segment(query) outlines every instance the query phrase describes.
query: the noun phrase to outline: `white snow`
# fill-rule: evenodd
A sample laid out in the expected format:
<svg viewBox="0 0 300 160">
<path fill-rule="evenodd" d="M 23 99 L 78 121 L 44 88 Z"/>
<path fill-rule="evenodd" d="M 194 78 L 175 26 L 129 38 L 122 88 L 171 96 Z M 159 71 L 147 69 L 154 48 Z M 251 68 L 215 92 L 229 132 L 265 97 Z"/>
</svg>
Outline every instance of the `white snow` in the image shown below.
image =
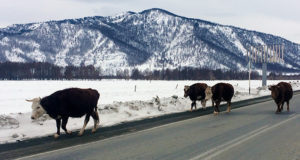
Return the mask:
<svg viewBox="0 0 300 160">
<path fill-rule="evenodd" d="M 122 22 L 125 18 L 127 18 L 132 14 L 129 12 L 123 12 L 114 16 L 110 16 L 112 17 L 110 18 L 114 20 L 111 22 L 116 23 Z"/>
<path fill-rule="evenodd" d="M 184 85 L 190 85 L 199 82 L 204 82 L 211 86 L 222 81 L 145 81 L 123 80 L 102 80 L 100 81 L 0 81 L 0 143 L 5 143 L 37 137 L 49 135 L 53 135 L 56 131 L 56 125 L 54 120 L 44 117 L 37 121 L 30 120 L 31 110 L 31 103 L 25 101 L 25 99 L 30 99 L 36 97 L 44 97 L 58 90 L 71 87 L 88 88 L 93 88 L 98 90 L 100 94 L 100 98 L 98 103 L 98 107 L 100 116 L 100 128 L 97 132 L 101 132 L 101 126 L 108 126 L 117 124 L 123 122 L 147 118 L 155 116 L 177 112 L 189 111 L 191 102 L 188 98 L 183 98 L 183 89 Z M 236 101 L 270 94 L 270 91 L 261 88 L 261 81 L 251 81 L 251 95 L 248 94 L 248 81 L 236 81 L 232 80 L 227 82 L 232 84 L 235 89 L 235 95 L 232 101 Z M 83 124 L 83 117 L 75 119 L 71 118 L 68 123 L 67 128 L 71 130 L 75 130 L 81 128 Z M 297 81 L 291 81 L 294 90 L 300 90 L 300 83 Z M 280 81 L 268 81 L 268 84 L 276 84 Z M 88 127 L 92 127 L 94 121 L 90 120 Z M 197 108 L 201 107 L 201 103 L 197 103 Z M 156 97 L 160 98 L 158 103 Z M 133 90 L 136 86 L 136 92 Z M 211 105 L 209 102 L 207 105 Z"/>
<path fill-rule="evenodd" d="M 254 35 L 253 38 L 253 40 L 256 44 L 265 45 L 264 41 L 259 37 Z"/>
<path fill-rule="evenodd" d="M 243 56 L 247 56 L 247 51 L 241 43 L 236 37 L 236 35 L 234 32 L 235 37 L 234 42 L 235 46 L 243 53 Z"/>
<path fill-rule="evenodd" d="M 9 40 L 7 37 L 4 37 L 4 39 L 3 37 L 1 41 L 0 39 L 0 45 L 6 46 L 10 45 L 8 44 Z"/>
<path fill-rule="evenodd" d="M 11 52 L 10 52 L 6 50 L 5 53 L 5 55 L 9 61 L 14 62 L 26 62 L 24 61 L 26 60 L 21 57 L 19 57 L 20 53 L 21 52 L 16 52 L 18 51 L 14 50 Z"/>
<path fill-rule="evenodd" d="M 43 53 L 36 49 L 37 50 L 35 50 L 32 52 L 27 53 L 27 56 L 34 60 L 34 61 L 41 62 L 45 62 L 46 61 L 46 57 Z"/>
<path fill-rule="evenodd" d="M 53 64 L 60 66 L 65 66 L 63 67 L 67 66 L 67 62 L 65 60 L 67 56 L 66 55 L 69 50 L 69 48 L 66 48 L 64 49 L 55 56 L 55 63 Z"/>
<path fill-rule="evenodd" d="M 19 45 L 20 44 L 32 47 L 32 48 L 39 49 L 40 48 L 40 44 L 32 40 L 27 40 L 25 41 L 17 41 Z"/>
<path fill-rule="evenodd" d="M 40 27 L 42 23 L 36 23 L 32 24 L 29 28 L 29 29 L 34 30 Z"/>
<path fill-rule="evenodd" d="M 226 37 L 233 42 L 233 43 L 243 54 L 243 56 L 246 56 L 247 55 L 247 51 L 244 47 L 240 41 L 237 37 L 236 33 L 234 32 L 233 31 L 230 27 L 219 26 L 218 29 L 225 34 Z M 256 37 L 255 37 L 256 39 L 258 38 Z"/>
</svg>

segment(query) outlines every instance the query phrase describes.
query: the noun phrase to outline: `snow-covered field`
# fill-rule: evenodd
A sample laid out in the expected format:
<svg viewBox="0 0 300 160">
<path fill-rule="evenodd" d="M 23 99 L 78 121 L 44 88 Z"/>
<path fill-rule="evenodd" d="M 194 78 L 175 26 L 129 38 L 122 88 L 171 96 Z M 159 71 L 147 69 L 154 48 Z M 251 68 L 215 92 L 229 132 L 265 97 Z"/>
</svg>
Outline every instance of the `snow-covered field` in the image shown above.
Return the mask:
<svg viewBox="0 0 300 160">
<path fill-rule="evenodd" d="M 44 117 L 37 121 L 30 120 L 31 110 L 31 103 L 25 101 L 25 99 L 29 99 L 37 97 L 43 97 L 49 95 L 55 91 L 71 87 L 88 88 L 93 88 L 98 90 L 100 94 L 98 105 L 100 117 L 100 126 L 108 126 L 120 123 L 125 121 L 129 121 L 167 114 L 177 112 L 182 112 L 190 109 L 191 101 L 187 98 L 183 98 L 183 89 L 184 85 L 190 85 L 197 82 L 204 82 L 211 86 L 222 81 L 144 81 L 122 80 L 102 80 L 100 81 L 0 81 L 0 143 L 12 142 L 40 136 L 53 135 L 56 131 L 56 125 L 54 120 Z M 248 81 L 225 81 L 234 85 L 235 91 L 235 95 L 232 101 L 236 101 L 270 94 L 270 91 L 261 88 L 261 81 L 251 81 L 251 95 L 248 94 Z M 70 119 L 66 128 L 73 130 L 81 128 L 83 124 L 83 116 L 82 118 Z M 294 90 L 300 90 L 300 83 L 297 81 L 289 81 L 292 85 Z M 280 81 L 268 81 L 269 85 L 278 83 Z M 88 127 L 93 126 L 93 121 L 90 120 Z M 197 108 L 201 107 L 201 103 L 197 103 Z M 207 106 L 211 106 L 211 102 L 208 102 Z M 97 130 L 101 133 L 101 127 Z M 157 101 L 157 96 L 160 102 Z"/>
</svg>

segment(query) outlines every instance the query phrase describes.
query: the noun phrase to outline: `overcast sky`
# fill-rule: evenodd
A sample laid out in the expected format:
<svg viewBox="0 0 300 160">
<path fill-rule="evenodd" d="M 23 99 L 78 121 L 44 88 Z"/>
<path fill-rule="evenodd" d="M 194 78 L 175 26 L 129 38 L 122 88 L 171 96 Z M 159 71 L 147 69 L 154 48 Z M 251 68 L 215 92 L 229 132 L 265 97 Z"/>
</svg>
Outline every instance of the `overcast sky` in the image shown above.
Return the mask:
<svg viewBox="0 0 300 160">
<path fill-rule="evenodd" d="M 161 8 L 169 11 L 175 14 L 187 17 L 201 19 L 222 24 L 235 26 L 257 31 L 269 33 L 283 37 L 294 42 L 300 43 L 300 0 L 0 0 L 0 27 L 4 27 L 13 24 L 36 22 L 41 22 L 51 20 L 58 20 L 74 18 L 79 18 L 89 16 L 111 16 L 116 15 L 122 12 L 129 11 L 140 12 L 146 9 L 153 8 Z"/>
</svg>

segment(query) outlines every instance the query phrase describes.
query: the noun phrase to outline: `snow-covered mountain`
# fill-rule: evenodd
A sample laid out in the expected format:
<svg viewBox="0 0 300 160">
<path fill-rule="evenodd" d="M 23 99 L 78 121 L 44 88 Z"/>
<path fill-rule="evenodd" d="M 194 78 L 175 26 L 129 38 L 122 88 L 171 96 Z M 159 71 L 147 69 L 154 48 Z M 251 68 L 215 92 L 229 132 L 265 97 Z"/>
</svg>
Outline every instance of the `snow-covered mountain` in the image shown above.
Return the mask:
<svg viewBox="0 0 300 160">
<path fill-rule="evenodd" d="M 215 69 L 221 69 L 244 70 L 247 68 L 247 51 L 253 46 L 280 44 L 284 45 L 284 62 L 268 65 L 269 69 L 286 72 L 290 72 L 300 70 L 300 45 L 277 36 L 243 29 L 231 26 L 227 26 L 213 23 L 201 20 L 182 17 L 161 9 L 149 9 L 139 13 L 127 12 L 116 16 L 104 17 L 99 16 L 48 22 L 13 25 L 9 27 L 0 29 L 0 62 L 8 61 L 19 62 L 30 62 L 34 61 L 45 62 L 49 62 L 60 66 L 75 65 L 73 66 L 88 65 L 93 65 L 98 68 L 101 68 L 102 72 L 108 74 L 114 74 L 118 70 L 137 68 L 145 70 L 162 69 L 163 67 L 172 69 L 182 67 L 201 67 Z M 258 63 L 255 68 L 260 68 Z"/>
</svg>

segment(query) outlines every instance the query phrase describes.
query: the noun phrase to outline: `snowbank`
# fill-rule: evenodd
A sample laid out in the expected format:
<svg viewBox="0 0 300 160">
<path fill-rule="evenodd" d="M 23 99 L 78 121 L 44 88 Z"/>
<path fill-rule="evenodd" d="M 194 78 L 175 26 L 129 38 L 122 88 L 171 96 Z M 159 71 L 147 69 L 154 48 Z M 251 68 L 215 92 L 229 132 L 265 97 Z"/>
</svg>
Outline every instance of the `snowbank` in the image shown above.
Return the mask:
<svg viewBox="0 0 300 160">
<path fill-rule="evenodd" d="M 101 94 L 98 106 L 100 117 L 100 126 L 107 126 L 114 125 L 123 122 L 147 118 L 167 114 L 189 110 L 191 102 L 188 98 L 183 98 L 183 89 L 184 85 L 190 85 L 197 82 L 204 82 L 211 86 L 221 81 L 140 81 L 108 80 L 102 81 L 1 81 L 0 86 L 2 90 L 0 94 L 0 143 L 12 142 L 26 139 L 54 134 L 56 132 L 55 121 L 46 116 L 42 117 L 37 121 L 32 121 L 30 118 L 31 104 L 25 101 L 26 98 L 41 97 L 48 95 L 58 90 L 70 87 L 93 88 L 97 89 Z M 248 93 L 248 81 L 226 81 L 235 87 L 235 94 L 232 101 L 237 101 L 271 94 L 268 90 L 260 87 L 262 81 L 251 81 L 251 94 Z M 71 118 L 68 123 L 67 128 L 73 130 L 81 128 L 85 117 L 80 118 Z M 300 83 L 297 81 L 291 81 L 294 90 L 300 90 Z M 269 84 L 276 84 L 280 81 L 268 81 Z M 94 121 L 90 121 L 88 127 L 92 127 Z M 197 103 L 197 108 L 201 107 L 201 103 Z M 207 106 L 212 104 L 208 101 Z M 138 89 L 134 91 L 135 86 Z"/>
</svg>

